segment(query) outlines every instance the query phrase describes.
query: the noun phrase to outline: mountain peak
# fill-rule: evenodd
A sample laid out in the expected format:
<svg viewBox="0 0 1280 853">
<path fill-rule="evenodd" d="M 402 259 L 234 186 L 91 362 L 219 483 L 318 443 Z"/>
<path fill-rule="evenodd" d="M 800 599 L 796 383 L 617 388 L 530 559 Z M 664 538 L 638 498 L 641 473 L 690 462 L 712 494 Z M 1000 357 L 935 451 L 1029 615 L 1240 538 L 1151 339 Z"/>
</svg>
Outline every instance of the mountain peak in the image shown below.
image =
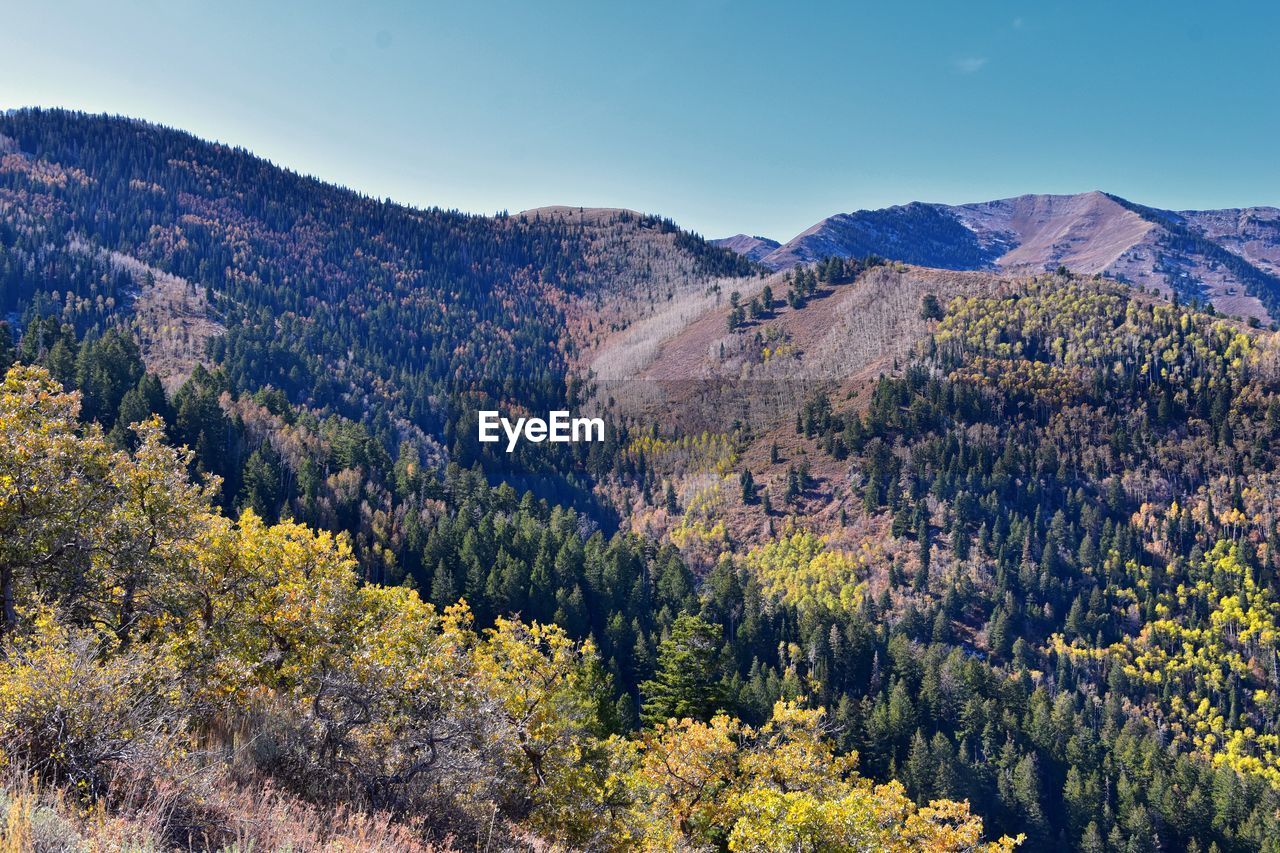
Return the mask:
<svg viewBox="0 0 1280 853">
<path fill-rule="evenodd" d="M 1280 317 L 1280 209 L 1261 207 L 1211 211 L 1167 211 L 1147 207 L 1097 189 L 1075 194 L 1031 194 L 951 206 L 917 201 L 875 210 L 860 210 L 827 217 L 782 245 L 768 250 L 742 235 L 717 242 L 777 271 L 830 256 L 861 257 L 871 254 L 923 266 L 957 270 L 1048 270 L 1062 266 L 1082 274 L 1103 274 L 1141 287 L 1208 301 L 1225 313 L 1267 321 Z"/>
<path fill-rule="evenodd" d="M 765 237 L 740 233 L 730 237 L 709 241 L 713 244 L 736 252 L 754 261 L 759 261 L 781 245 L 778 241 Z"/>
</svg>

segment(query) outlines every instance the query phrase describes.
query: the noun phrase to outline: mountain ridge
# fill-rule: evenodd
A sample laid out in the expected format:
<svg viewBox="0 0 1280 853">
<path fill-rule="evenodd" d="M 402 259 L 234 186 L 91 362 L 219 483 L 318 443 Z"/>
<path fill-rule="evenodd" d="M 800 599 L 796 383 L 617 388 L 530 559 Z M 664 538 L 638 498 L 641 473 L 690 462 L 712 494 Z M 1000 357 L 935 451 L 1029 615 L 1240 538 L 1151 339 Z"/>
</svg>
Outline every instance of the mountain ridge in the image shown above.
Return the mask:
<svg viewBox="0 0 1280 853">
<path fill-rule="evenodd" d="M 870 254 L 919 265 L 958 270 L 1045 271 L 1063 266 L 1083 275 L 1099 274 L 1169 295 L 1199 299 L 1228 314 L 1269 322 L 1280 316 L 1280 209 L 1265 206 L 1199 211 L 1171 211 L 1142 205 L 1100 190 L 1074 194 L 1032 194 L 958 205 L 918 202 L 872 210 L 860 210 L 827 217 L 766 254 L 733 238 L 712 242 L 748 255 L 762 265 L 777 271 L 831 256 L 860 257 Z"/>
<path fill-rule="evenodd" d="M 120 818 L 106 771 L 165 792 L 155 849 L 208 848 L 238 825 L 274 826 L 243 800 L 270 785 L 320 819 L 395 806 L 396 842 L 453 837 L 468 849 L 714 849 L 759 813 L 758 849 L 778 849 L 779 829 L 810 813 L 895 829 L 915 802 L 940 815 L 952 840 L 965 808 L 985 822 L 967 833 L 1025 837 L 1029 849 L 1253 849 L 1280 835 L 1280 708 L 1275 699 L 1279 636 L 1280 336 L 1119 282 L 1128 272 L 1209 273 L 1267 291 L 1274 221 L 1269 210 L 1170 213 L 1103 194 L 1031 196 L 952 209 L 916 203 L 811 229 L 811 252 L 888 250 L 945 268 L 831 257 L 773 273 L 656 215 L 566 206 L 486 217 L 404 207 L 307 180 L 237 150 L 143 125 L 59 112 L 0 116 L 0 301 L 0 369 L 17 362 L 0 391 L 0 631 L 0 758 L 16 767 L 54 767 L 37 780 L 82 815 L 86 788 L 60 768 L 100 768 L 102 816 Z M 476 439 L 480 409 L 520 416 L 565 408 L 606 419 L 603 442 L 522 442 L 510 453 Z M 694 829 L 669 823 L 674 807 L 654 796 L 678 771 L 663 756 L 711 756 L 729 772 Z M 858 757 L 857 802 L 845 758 L 822 788 L 756 789 L 744 772 L 794 765 L 796 757 Z M 110 736 L 130 746 L 125 759 L 102 762 L 86 749 Z M 535 698 L 538 733 L 527 730 L 530 673 L 555 694 Z M 834 740 L 778 741 L 805 719 Z M 797 809 L 739 795 L 801 793 Z M 865 797 L 896 804 L 889 824 L 867 809 Z M 1056 260 L 1104 274 L 1034 270 Z"/>
<path fill-rule="evenodd" d="M 758 262 L 782 245 L 779 242 L 770 238 L 740 233 L 731 237 L 712 240 L 710 242 L 714 245 L 729 249 L 745 256 L 754 261 Z"/>
</svg>

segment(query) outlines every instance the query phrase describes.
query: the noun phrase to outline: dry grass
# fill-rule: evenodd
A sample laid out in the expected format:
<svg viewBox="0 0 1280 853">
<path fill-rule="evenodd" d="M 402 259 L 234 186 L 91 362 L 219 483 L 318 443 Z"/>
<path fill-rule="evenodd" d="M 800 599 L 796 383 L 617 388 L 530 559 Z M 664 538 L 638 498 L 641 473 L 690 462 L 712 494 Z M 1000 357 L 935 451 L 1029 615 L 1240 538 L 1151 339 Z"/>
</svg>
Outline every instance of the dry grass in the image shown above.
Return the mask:
<svg viewBox="0 0 1280 853">
<path fill-rule="evenodd" d="M 425 842 L 419 825 L 395 820 L 385 814 L 364 812 L 342 806 L 329 808 L 313 805 L 264 783 L 242 785 L 221 773 L 201 773 L 181 781 L 134 778 L 120 781 L 109 799 L 86 804 L 58 787 L 41 786 L 21 774 L 10 772 L 0 784 L 0 853 L 29 853 L 51 851 L 131 851 L 135 853 L 174 850 L 227 851 L 290 851 L 294 853 L 334 853 L 356 851 L 379 853 L 428 853 L 453 850 L 448 838 L 439 843 Z"/>
<path fill-rule="evenodd" d="M 725 334 L 730 292 L 737 290 L 745 303 L 758 294 L 766 284 L 772 284 L 775 290 L 780 286 L 780 275 L 767 279 L 755 278 L 702 281 L 682 285 L 668 298 L 650 305 L 632 304 L 630 312 L 614 305 L 614 312 L 631 316 L 624 328 L 610 335 L 599 337 L 599 343 L 592 348 L 589 369 L 600 380 L 632 379 L 645 374 L 667 345 L 677 340 L 686 351 L 691 350 L 695 358 L 685 360 L 684 371 L 677 364 L 670 378 L 693 378 L 702 373 L 701 367 L 710 349 Z"/>
</svg>

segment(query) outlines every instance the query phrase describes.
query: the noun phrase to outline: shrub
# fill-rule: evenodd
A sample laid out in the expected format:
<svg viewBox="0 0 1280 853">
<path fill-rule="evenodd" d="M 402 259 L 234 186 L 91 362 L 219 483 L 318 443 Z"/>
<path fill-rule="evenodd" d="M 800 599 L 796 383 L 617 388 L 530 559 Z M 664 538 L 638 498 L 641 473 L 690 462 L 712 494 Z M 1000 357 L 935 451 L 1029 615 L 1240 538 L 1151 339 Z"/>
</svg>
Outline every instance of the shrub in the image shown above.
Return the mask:
<svg viewBox="0 0 1280 853">
<path fill-rule="evenodd" d="M 0 760 L 45 779 L 72 785 L 85 794 L 101 794 L 116 773 L 125 768 L 154 770 L 176 754 L 172 737 L 183 727 L 183 717 L 176 709 L 172 673 L 161 660 L 131 650 L 103 658 L 98 640 L 85 630 L 69 628 L 46 612 L 36 618 L 30 631 L 7 642 L 5 659 L 0 665 Z"/>
</svg>

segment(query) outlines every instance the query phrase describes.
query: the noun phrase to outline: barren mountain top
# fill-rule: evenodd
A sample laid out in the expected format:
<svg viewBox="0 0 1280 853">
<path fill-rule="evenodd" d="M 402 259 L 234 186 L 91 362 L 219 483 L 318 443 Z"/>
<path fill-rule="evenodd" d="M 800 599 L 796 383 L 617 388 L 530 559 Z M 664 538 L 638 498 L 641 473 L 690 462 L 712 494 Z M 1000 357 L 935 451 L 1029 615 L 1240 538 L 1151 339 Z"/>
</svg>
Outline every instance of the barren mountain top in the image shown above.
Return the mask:
<svg viewBox="0 0 1280 853">
<path fill-rule="evenodd" d="M 779 242 L 766 237 L 748 235 L 741 233 L 730 237 L 710 241 L 715 245 L 734 251 L 758 262 L 780 246 Z"/>
<path fill-rule="evenodd" d="M 1029 195 L 983 203 L 963 205 L 953 209 L 960 220 L 982 238 L 1007 240 L 1013 247 L 995 261 L 999 266 L 1008 268 L 1029 267 L 1040 269 L 1062 265 L 1084 274 L 1103 272 L 1125 251 L 1140 241 L 1155 226 L 1100 191 L 1074 195 Z"/>
</svg>

